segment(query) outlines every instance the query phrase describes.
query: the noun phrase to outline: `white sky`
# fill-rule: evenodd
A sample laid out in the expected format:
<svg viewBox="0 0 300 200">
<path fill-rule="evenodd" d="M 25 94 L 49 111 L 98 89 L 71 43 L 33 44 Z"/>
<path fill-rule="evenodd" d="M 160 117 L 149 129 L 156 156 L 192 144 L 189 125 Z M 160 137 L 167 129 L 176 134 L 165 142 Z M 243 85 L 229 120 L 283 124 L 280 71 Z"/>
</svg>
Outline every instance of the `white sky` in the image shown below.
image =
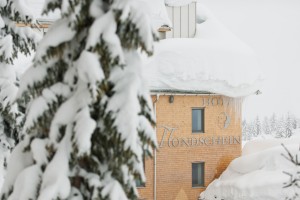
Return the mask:
<svg viewBox="0 0 300 200">
<path fill-rule="evenodd" d="M 265 72 L 266 80 L 261 95 L 248 97 L 244 103 L 243 114 L 246 119 L 252 119 L 257 115 L 262 117 L 269 116 L 273 113 L 284 114 L 289 112 L 293 113 L 300 118 L 300 111 L 299 107 L 300 103 L 300 19 L 300 0 L 198 0 L 198 2 L 203 4 L 211 10 L 226 27 L 256 51 L 263 71 Z"/>
</svg>

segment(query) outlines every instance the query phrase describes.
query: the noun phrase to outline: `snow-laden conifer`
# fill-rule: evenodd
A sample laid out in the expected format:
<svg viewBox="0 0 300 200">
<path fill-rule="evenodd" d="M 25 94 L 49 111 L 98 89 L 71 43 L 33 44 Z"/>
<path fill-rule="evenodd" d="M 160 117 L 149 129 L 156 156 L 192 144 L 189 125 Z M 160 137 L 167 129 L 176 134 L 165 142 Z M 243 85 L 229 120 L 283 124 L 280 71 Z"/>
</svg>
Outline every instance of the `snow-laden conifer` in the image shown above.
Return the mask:
<svg viewBox="0 0 300 200">
<path fill-rule="evenodd" d="M 143 162 L 143 156 L 151 153 L 156 141 L 153 129 L 154 118 L 152 112 L 151 100 L 145 87 L 141 73 L 142 67 L 140 52 L 152 55 L 154 35 L 147 17 L 141 9 L 142 5 L 136 0 L 116 0 L 112 1 L 94 0 L 81 1 L 73 0 L 47 0 L 45 7 L 45 13 L 57 9 L 61 11 L 61 18 L 53 24 L 40 43 L 35 56 L 33 66 L 26 72 L 21 81 L 19 96 L 27 92 L 33 97 L 27 109 L 24 130 L 25 136 L 12 153 L 7 176 L 2 192 L 2 199 L 12 200 L 19 199 L 25 200 L 34 199 L 42 200 L 63 199 L 137 199 L 135 180 L 139 179 L 145 181 Z"/>
<path fill-rule="evenodd" d="M 37 43 L 40 38 L 39 34 L 33 31 L 33 30 L 29 25 L 32 21 L 32 16 L 28 7 L 22 0 L 0 0 L 0 124 L 3 128 L 3 133 L 1 133 L 18 141 L 18 135 L 21 119 L 21 114 L 18 108 L 18 105 L 14 103 L 15 98 L 18 90 L 18 84 L 15 70 L 13 66 L 13 61 L 18 57 L 18 53 L 22 53 L 28 56 L 35 48 Z"/>
</svg>

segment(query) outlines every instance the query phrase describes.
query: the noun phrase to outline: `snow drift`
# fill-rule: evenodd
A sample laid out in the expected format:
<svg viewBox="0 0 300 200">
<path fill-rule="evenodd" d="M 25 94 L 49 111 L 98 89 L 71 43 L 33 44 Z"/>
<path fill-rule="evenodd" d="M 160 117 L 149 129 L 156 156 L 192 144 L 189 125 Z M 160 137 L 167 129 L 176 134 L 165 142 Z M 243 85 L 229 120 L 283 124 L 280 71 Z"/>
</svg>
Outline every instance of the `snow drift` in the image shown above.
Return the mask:
<svg viewBox="0 0 300 200">
<path fill-rule="evenodd" d="M 176 38 L 161 40 L 155 47 L 155 54 L 148 63 L 145 75 L 149 83 L 151 90 L 158 91 L 172 90 L 173 91 L 187 91 L 210 92 L 232 97 L 241 97 L 253 94 L 259 89 L 263 79 L 257 60 L 256 55 L 249 46 L 245 44 L 224 27 L 205 7 L 198 5 L 197 13 L 199 13 L 197 17 L 197 32 L 194 38 Z"/>
<path fill-rule="evenodd" d="M 298 169 L 293 163 L 286 159 L 283 155 L 287 155 L 287 153 L 281 145 L 283 143 L 292 154 L 300 156 L 299 146 L 300 136 L 295 136 L 289 139 L 276 139 L 252 141 L 246 144 L 243 150 L 243 156 L 240 157 L 232 161 L 224 173 L 220 177 L 219 179 L 214 180 L 200 196 L 200 200 L 278 200 L 284 199 L 287 197 L 292 197 L 295 193 L 292 187 L 290 188 L 283 188 L 285 183 L 289 182 L 289 176 L 283 172 L 288 172 L 294 174 L 300 170 L 298 165 Z"/>
</svg>

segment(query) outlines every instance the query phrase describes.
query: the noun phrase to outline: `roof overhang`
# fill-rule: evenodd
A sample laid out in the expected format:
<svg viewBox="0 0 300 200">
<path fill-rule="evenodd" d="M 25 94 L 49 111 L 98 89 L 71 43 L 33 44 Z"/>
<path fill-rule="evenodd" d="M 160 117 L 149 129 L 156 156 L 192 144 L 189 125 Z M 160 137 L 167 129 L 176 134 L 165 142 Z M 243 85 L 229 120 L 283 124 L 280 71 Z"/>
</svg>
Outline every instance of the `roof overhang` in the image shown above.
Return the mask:
<svg viewBox="0 0 300 200">
<path fill-rule="evenodd" d="M 151 95 L 197 95 L 203 95 L 220 96 L 226 96 L 226 95 L 215 93 L 207 91 L 191 90 L 185 90 L 167 89 L 151 89 L 150 92 Z M 258 90 L 253 94 L 255 95 L 259 95 L 263 93 L 259 90 Z M 240 98 L 238 97 L 230 97 L 233 98 Z"/>
<path fill-rule="evenodd" d="M 189 90 L 184 90 L 168 89 L 152 89 L 154 90 L 150 90 L 151 95 L 152 94 L 156 94 L 171 95 L 220 95 L 222 94 L 218 94 L 206 91 Z"/>
</svg>

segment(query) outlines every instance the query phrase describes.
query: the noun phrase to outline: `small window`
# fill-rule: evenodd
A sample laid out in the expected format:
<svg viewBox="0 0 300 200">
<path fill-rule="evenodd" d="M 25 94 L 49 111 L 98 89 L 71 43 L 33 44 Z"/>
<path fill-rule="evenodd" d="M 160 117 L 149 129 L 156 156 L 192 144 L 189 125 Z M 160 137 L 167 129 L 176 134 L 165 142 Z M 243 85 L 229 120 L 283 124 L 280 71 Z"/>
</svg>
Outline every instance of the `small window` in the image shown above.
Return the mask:
<svg viewBox="0 0 300 200">
<path fill-rule="evenodd" d="M 137 188 L 141 187 L 145 187 L 145 183 L 140 180 L 141 179 L 137 179 L 135 180 L 136 184 L 136 187 L 139 187 Z"/>
<path fill-rule="evenodd" d="M 192 163 L 192 187 L 204 187 L 204 162 L 200 162 L 202 163 Z"/>
<path fill-rule="evenodd" d="M 192 132 L 195 133 L 203 133 L 204 131 L 204 109 L 192 109 Z"/>
</svg>

